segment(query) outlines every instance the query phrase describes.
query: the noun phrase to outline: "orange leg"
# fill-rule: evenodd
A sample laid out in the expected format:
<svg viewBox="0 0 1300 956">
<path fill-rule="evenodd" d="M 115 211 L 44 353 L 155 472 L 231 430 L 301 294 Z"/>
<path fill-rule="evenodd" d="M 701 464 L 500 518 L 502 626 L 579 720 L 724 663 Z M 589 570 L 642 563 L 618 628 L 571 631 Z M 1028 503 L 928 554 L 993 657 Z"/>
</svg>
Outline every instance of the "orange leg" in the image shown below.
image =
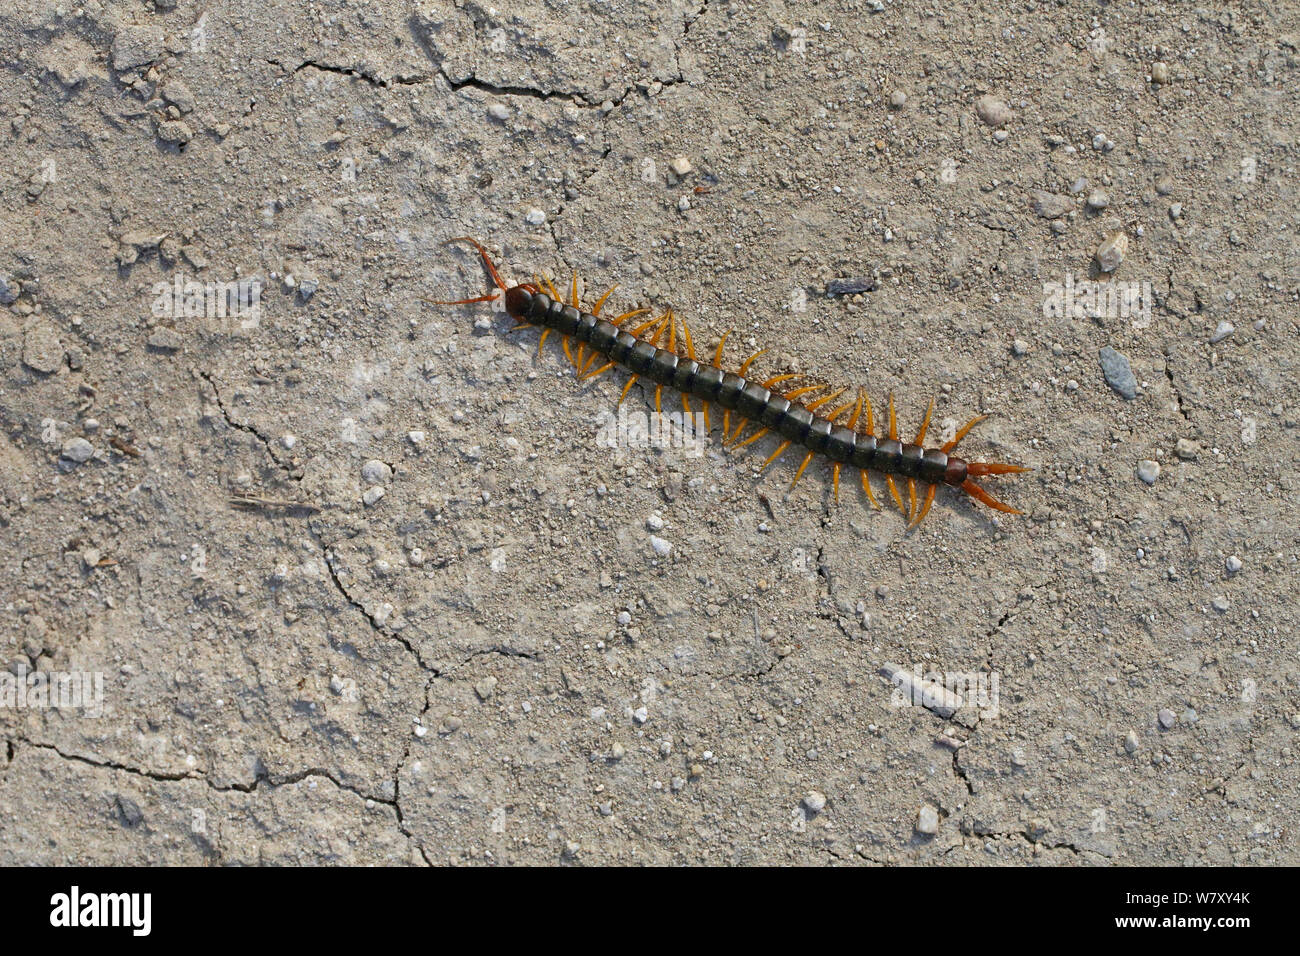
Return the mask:
<svg viewBox="0 0 1300 956">
<path fill-rule="evenodd" d="M 600 313 L 603 306 L 611 294 L 619 287 L 616 283 L 615 285 L 610 287 L 596 302 L 592 310 L 592 314 L 599 316 Z"/>
<path fill-rule="evenodd" d="M 765 461 L 759 470 L 764 470 L 789 448 L 792 442 L 785 440 Z"/>
<path fill-rule="evenodd" d="M 896 413 L 892 393 L 889 394 L 889 420 L 888 437 L 893 440 L 898 440 Z M 892 475 L 886 475 L 887 486 L 896 503 L 905 517 L 909 514 L 898 491 Z"/>
<path fill-rule="evenodd" d="M 868 420 L 870 421 L 870 404 L 864 393 L 860 388 L 854 409 L 847 424 L 850 429 L 855 429 L 865 399 L 867 403 Z M 867 472 L 864 470 L 860 472 L 862 486 L 871 504 L 876 510 L 880 510 L 880 506 L 874 495 L 870 486 Z M 872 431 L 870 424 L 868 424 L 868 434 Z"/>
<path fill-rule="evenodd" d="M 743 362 L 737 374 L 743 377 L 747 374 L 749 368 L 753 361 L 768 351 L 767 349 L 762 349 L 752 355 Z"/>
<path fill-rule="evenodd" d="M 991 508 L 1009 514 L 1021 515 L 1023 512 L 1005 504 L 994 498 L 972 480 L 968 478 L 961 486 L 962 490 Z"/>
<path fill-rule="evenodd" d="M 917 445 L 923 445 L 924 438 L 927 432 L 934 406 L 933 398 L 929 405 L 923 421 L 913 443 Z"/>
<path fill-rule="evenodd" d="M 815 452 L 808 452 L 800 465 L 792 482 L 791 486 L 791 490 L 793 490 L 808 465 L 815 456 Z"/>
<path fill-rule="evenodd" d="M 909 530 L 918 526 L 924 519 L 928 513 L 931 507 L 935 497 L 937 486 L 931 483 L 927 490 L 922 507 L 917 517 L 913 520 L 909 526 Z"/>
<path fill-rule="evenodd" d="M 842 388 L 834 392 L 809 403 L 805 406 L 809 411 L 814 411 L 823 405 L 833 400 L 843 393 L 846 389 Z"/>
<path fill-rule="evenodd" d="M 941 450 L 946 454 L 951 453 L 958 443 L 974 426 L 988 416 L 979 415 L 974 417 L 965 424 L 955 435 L 953 439 L 941 446 Z"/>
<path fill-rule="evenodd" d="M 666 317 L 657 320 L 652 320 L 636 330 L 633 334 L 637 335 L 655 321 L 660 322 L 652 338 L 648 340 L 652 343 L 656 343 L 663 330 L 663 325 Z M 639 375 L 632 375 L 624 387 L 617 404 L 621 405 L 631 388 L 638 381 Z"/>
</svg>

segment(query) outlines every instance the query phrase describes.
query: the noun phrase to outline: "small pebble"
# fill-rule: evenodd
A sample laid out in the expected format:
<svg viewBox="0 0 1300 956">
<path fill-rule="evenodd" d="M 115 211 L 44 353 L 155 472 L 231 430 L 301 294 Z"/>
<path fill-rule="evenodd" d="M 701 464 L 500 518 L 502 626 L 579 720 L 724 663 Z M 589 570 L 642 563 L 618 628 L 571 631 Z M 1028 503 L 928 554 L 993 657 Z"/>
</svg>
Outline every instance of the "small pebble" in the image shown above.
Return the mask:
<svg viewBox="0 0 1300 956">
<path fill-rule="evenodd" d="M 1175 448 L 1175 453 L 1180 459 L 1187 460 L 1195 460 L 1198 456 L 1200 451 L 1199 446 L 1195 441 L 1181 437 L 1177 442 Z"/>
<path fill-rule="evenodd" d="M 619 625 L 623 627 L 630 625 L 632 619 L 631 615 L 626 609 L 617 613 L 616 620 Z"/>
<path fill-rule="evenodd" d="M 488 676 L 477 682 L 474 686 L 475 694 L 483 701 L 488 701 L 493 695 L 498 683 L 498 679 L 492 676 Z"/>
<path fill-rule="evenodd" d="M 1177 719 L 1175 714 L 1170 709 L 1161 709 L 1158 714 L 1158 720 L 1161 727 L 1166 730 L 1171 729 L 1176 723 Z"/>
<path fill-rule="evenodd" d="M 691 173 L 693 168 L 687 157 L 679 155 L 672 160 L 669 167 L 671 171 L 679 178 L 684 177 Z"/>
<path fill-rule="evenodd" d="M 1181 203 L 1175 202 L 1169 208 L 1169 215 L 1171 219 L 1176 220 L 1181 218 L 1183 211 L 1183 207 Z"/>
<path fill-rule="evenodd" d="M 802 798 L 802 805 L 809 814 L 815 815 L 821 812 L 825 807 L 827 803 L 827 797 L 821 791 L 815 790 L 811 790 Z"/>
<path fill-rule="evenodd" d="M 1099 359 L 1106 381 L 1111 388 L 1124 398 L 1130 400 L 1135 399 L 1137 395 L 1137 382 L 1128 357 L 1108 346 L 1099 350 Z"/>
<path fill-rule="evenodd" d="M 1125 737 L 1123 746 L 1126 752 L 1131 755 L 1139 749 L 1140 743 L 1136 733 L 1130 730 Z"/>
<path fill-rule="evenodd" d="M 1029 343 L 1021 339 L 1015 339 L 1012 344 L 1012 353 L 1017 356 L 1024 356 L 1029 352 L 1030 348 Z"/>
<path fill-rule="evenodd" d="M 1210 344 L 1217 344 L 1232 334 L 1235 330 L 1234 325 L 1226 320 L 1222 320 L 1218 324 L 1213 334 L 1210 339 Z"/>
<path fill-rule="evenodd" d="M 1213 608 L 1217 611 L 1221 613 L 1228 611 L 1231 605 L 1227 597 L 1223 595 L 1219 595 L 1214 598 L 1211 603 Z"/>
<path fill-rule="evenodd" d="M 487 113 L 490 117 L 498 121 L 504 121 L 509 118 L 511 112 L 509 107 L 502 103 L 494 103 L 488 107 Z"/>
<path fill-rule="evenodd" d="M 933 835 L 938 832 L 939 818 L 937 810 L 928 804 L 924 804 L 920 808 L 915 826 L 916 832 L 925 835 Z"/>
<path fill-rule="evenodd" d="M 539 208 L 533 207 L 525 214 L 525 221 L 530 225 L 538 226 L 546 223 L 546 213 Z"/>
<path fill-rule="evenodd" d="M 1229 555 L 1225 562 L 1225 567 L 1229 573 L 1237 573 L 1243 568 L 1243 562 L 1236 554 Z"/>
<path fill-rule="evenodd" d="M 426 437 L 426 433 L 421 430 L 413 430 L 408 432 L 407 438 L 412 444 L 417 446 L 423 443 Z"/>
<path fill-rule="evenodd" d="M 650 542 L 655 554 L 662 558 L 667 557 L 671 554 L 673 546 L 670 541 L 654 535 L 650 535 Z"/>
<path fill-rule="evenodd" d="M 82 437 L 74 437 L 63 444 L 61 454 L 65 460 L 78 464 L 88 461 L 94 455 L 94 449 L 90 442 Z"/>
<path fill-rule="evenodd" d="M 1144 482 L 1149 485 L 1153 485 L 1157 479 L 1160 473 L 1160 465 L 1154 460 L 1147 459 L 1139 461 L 1137 468 L 1138 477 Z"/>
<path fill-rule="evenodd" d="M 1164 196 L 1169 195 L 1174 190 L 1174 183 L 1172 178 L 1167 175 L 1161 175 L 1155 182 L 1155 187 L 1157 194 Z"/>
<path fill-rule="evenodd" d="M 1122 262 L 1127 251 L 1129 242 L 1127 235 L 1124 231 L 1120 230 L 1108 236 L 1099 246 L 1095 256 L 1099 269 L 1105 273 L 1113 273 Z"/>
<path fill-rule="evenodd" d="M 996 128 L 1003 127 L 1014 118 L 1014 113 L 1005 102 L 991 95 L 980 96 L 975 105 L 977 114 L 981 121 L 990 126 Z"/>
<path fill-rule="evenodd" d="M 385 488 L 381 485 L 376 485 L 367 489 L 362 496 L 363 503 L 367 506 L 372 506 L 378 502 L 385 494 Z"/>
<path fill-rule="evenodd" d="M 373 459 L 364 463 L 361 470 L 362 479 L 371 484 L 378 484 L 387 482 L 392 476 L 392 469 L 387 463 L 377 459 Z"/>
<path fill-rule="evenodd" d="M 889 105 L 891 109 L 898 110 L 903 109 L 907 101 L 907 97 L 906 93 L 900 90 L 893 90 L 889 96 Z"/>
<path fill-rule="evenodd" d="M 640 724 L 645 724 L 648 720 L 648 712 L 647 707 L 643 706 L 633 710 L 633 719 Z"/>
<path fill-rule="evenodd" d="M 1107 208 L 1110 204 L 1110 199 L 1107 193 L 1101 190 L 1094 190 L 1088 196 L 1086 202 L 1089 208 L 1095 210 L 1101 210 Z"/>
<path fill-rule="evenodd" d="M 1166 85 L 1169 81 L 1169 69 L 1167 63 L 1160 61 L 1154 61 L 1151 66 L 1151 79 L 1154 84 L 1161 85 Z"/>
</svg>

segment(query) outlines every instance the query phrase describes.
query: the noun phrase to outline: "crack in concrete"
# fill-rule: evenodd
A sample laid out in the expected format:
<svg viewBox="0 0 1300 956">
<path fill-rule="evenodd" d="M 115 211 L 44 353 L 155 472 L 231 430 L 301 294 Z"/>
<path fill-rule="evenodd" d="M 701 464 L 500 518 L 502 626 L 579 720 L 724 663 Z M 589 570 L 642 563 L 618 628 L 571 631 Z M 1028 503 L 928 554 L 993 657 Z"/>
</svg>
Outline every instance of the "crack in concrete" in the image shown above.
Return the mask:
<svg viewBox="0 0 1300 956">
<path fill-rule="evenodd" d="M 405 825 L 404 816 L 395 791 L 392 800 L 369 794 L 340 780 L 329 770 L 317 767 L 304 769 L 277 779 L 266 771 L 259 772 L 250 784 L 236 783 L 224 786 L 212 782 L 204 773 L 191 771 L 170 773 L 145 769 L 110 760 L 97 760 L 80 754 L 66 753 L 55 745 L 36 742 L 24 737 L 17 737 L 18 742 L 34 749 L 49 751 L 64 760 L 106 770 L 111 770 L 160 782 L 199 781 L 216 793 L 237 793 L 254 794 L 264 787 L 274 789 L 297 784 L 312 778 L 326 779 L 337 788 L 352 794 L 362 800 L 392 808 L 398 828 L 415 847 L 427 864 L 431 864 L 423 848 Z M 6 741 L 9 757 L 8 763 L 12 763 L 15 755 L 13 741 Z M 426 711 L 428 706 L 426 685 Z"/>
</svg>

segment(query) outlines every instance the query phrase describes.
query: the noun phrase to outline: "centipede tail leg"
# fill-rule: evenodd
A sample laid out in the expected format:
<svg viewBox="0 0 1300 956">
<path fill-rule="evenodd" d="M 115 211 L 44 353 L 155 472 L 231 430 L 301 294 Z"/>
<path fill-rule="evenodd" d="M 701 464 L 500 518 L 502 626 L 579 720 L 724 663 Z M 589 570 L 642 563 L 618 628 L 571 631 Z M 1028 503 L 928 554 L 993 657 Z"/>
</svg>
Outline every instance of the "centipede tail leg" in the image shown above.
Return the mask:
<svg viewBox="0 0 1300 956">
<path fill-rule="evenodd" d="M 1010 514 L 1021 515 L 1023 512 L 1003 503 L 992 496 L 972 480 L 968 478 L 961 486 L 962 490 L 986 505 L 996 510 Z"/>
</svg>

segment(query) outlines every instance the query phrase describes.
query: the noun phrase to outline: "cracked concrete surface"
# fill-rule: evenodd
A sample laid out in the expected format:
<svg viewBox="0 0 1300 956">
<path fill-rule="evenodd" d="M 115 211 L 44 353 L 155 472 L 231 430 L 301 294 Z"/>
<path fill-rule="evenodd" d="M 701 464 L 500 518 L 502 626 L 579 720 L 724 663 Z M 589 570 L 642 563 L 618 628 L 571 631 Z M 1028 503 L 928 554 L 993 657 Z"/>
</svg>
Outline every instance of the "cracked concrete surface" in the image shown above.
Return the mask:
<svg viewBox="0 0 1300 956">
<path fill-rule="evenodd" d="M 20 0 L 0 11 L 4 118 L 0 170 L 0 475 L 0 647 L 8 673 L 102 673 L 102 712 L 0 704 L 0 863 L 448 863 L 1161 864 L 1295 863 L 1296 606 L 1296 244 L 1297 14 L 1232 3 L 1210 10 L 987 4 L 956 13 L 911 3 L 528 3 L 506 10 L 470 2 L 88 3 L 71 10 Z M 990 413 L 963 446 L 968 455 L 1035 466 L 996 490 L 1028 515 L 1000 517 L 944 492 L 919 532 L 868 506 L 846 475 L 837 504 L 821 468 L 789 492 L 792 463 L 758 474 L 767 444 L 734 452 L 601 446 L 596 415 L 615 409 L 621 376 L 578 384 L 558 352 L 484 307 L 434 307 L 422 299 L 481 295 L 486 277 L 471 251 L 441 242 L 468 233 L 485 240 L 509 277 L 582 274 L 587 302 L 617 282 L 611 308 L 672 307 L 688 319 L 698 348 L 770 349 L 759 365 L 895 394 L 907 430 L 933 395 L 937 431 Z M 1094 252 L 1116 228 L 1131 240 L 1115 280 L 1151 284 L 1150 323 L 1118 315 L 1047 315 L 1045 283 L 1097 279 Z M 997 680 L 997 699 L 941 712 L 901 698 L 882 667 Z M 164 285 L 262 282 L 257 321 L 157 306 Z M 1096 355 L 1108 344 L 1131 360 L 1138 397 L 1126 401 L 1106 385 Z M 975 108 L 987 93 L 1014 113 L 996 129 Z M 826 295 L 834 278 L 862 278 L 862 294 Z M 653 400 L 634 388 L 625 407 L 643 416 Z M 1034 209 L 1040 192 L 1063 204 L 1051 219 Z M 1153 485 L 1135 474 L 1144 459 L 1161 464 Z"/>
</svg>

